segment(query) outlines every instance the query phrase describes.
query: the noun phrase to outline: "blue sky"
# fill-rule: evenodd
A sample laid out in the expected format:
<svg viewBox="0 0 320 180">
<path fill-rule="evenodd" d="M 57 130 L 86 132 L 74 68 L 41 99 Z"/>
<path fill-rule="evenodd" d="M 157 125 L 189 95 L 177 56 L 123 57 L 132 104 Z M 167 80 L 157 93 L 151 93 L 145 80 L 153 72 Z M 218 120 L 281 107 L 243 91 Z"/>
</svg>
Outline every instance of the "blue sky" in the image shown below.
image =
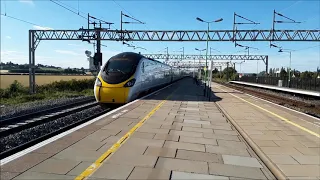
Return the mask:
<svg viewBox="0 0 320 180">
<path fill-rule="evenodd" d="M 212 20 L 223 18 L 222 22 L 212 24 L 209 29 L 232 29 L 234 12 L 242 16 L 261 24 L 258 25 L 240 25 L 237 29 L 271 29 L 273 12 L 275 10 L 297 21 L 303 21 L 303 24 L 277 24 L 275 29 L 320 29 L 320 2 L 315 0 L 303 1 L 231 1 L 227 0 L 223 1 L 114 1 L 98 1 L 71 0 L 67 1 L 56 1 L 73 10 L 83 12 L 113 23 L 112 29 L 120 27 L 120 10 L 146 23 L 146 25 L 136 24 L 125 24 L 123 29 L 158 30 L 201 30 L 206 29 L 207 25 L 194 19 L 199 17 L 205 20 Z M 11 61 L 18 63 L 28 63 L 28 30 L 48 28 L 55 29 L 78 29 L 86 25 L 87 21 L 79 16 L 47 0 L 5 0 L 1 0 L 1 14 L 5 13 L 10 16 L 34 23 L 38 26 L 18 21 L 1 15 L 1 62 Z M 85 42 L 77 41 L 41 41 L 36 51 L 36 63 L 49 64 L 64 67 L 89 67 L 84 51 L 89 50 L 93 51 L 93 46 Z M 276 44 L 287 49 L 299 50 L 292 53 L 292 67 L 301 70 L 315 70 L 320 64 L 320 42 L 281 42 Z M 170 53 L 179 53 L 179 49 L 185 47 L 185 54 L 198 54 L 195 48 L 203 49 L 207 46 L 205 42 L 133 42 L 133 44 L 147 49 L 147 51 L 141 50 L 142 53 L 163 53 L 167 46 Z M 258 54 L 269 55 L 269 67 L 275 68 L 289 65 L 289 53 L 277 53 L 278 49 L 269 47 L 269 42 L 239 42 L 240 44 L 254 47 L 260 50 L 251 50 L 251 54 Z M 111 56 L 124 51 L 137 51 L 118 42 L 103 41 L 103 44 L 109 47 L 102 47 L 104 62 Z M 221 54 L 245 54 L 244 49 L 240 47 L 235 48 L 233 42 L 210 42 L 209 46 L 222 52 L 213 51 L 212 53 Z M 257 72 L 257 61 L 242 63 L 242 72 Z M 265 70 L 263 62 L 258 62 L 258 72 Z"/>
</svg>

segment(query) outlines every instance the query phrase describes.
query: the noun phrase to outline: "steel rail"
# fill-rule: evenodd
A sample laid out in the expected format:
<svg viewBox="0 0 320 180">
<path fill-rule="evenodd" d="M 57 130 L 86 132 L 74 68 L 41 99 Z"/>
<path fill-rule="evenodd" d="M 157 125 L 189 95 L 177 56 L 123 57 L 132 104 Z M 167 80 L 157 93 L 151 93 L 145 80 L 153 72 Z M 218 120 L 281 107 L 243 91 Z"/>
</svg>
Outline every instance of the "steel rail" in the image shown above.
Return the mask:
<svg viewBox="0 0 320 180">
<path fill-rule="evenodd" d="M 21 131 L 27 129 L 43 124 L 44 124 L 57 119 L 65 116 L 71 114 L 81 111 L 85 109 L 93 107 L 98 105 L 97 101 L 92 103 L 90 103 L 80 106 L 81 107 L 76 107 L 70 108 L 62 112 L 58 112 L 60 113 L 56 115 L 52 115 L 48 116 L 49 115 L 41 116 L 45 118 L 39 118 L 28 121 L 28 120 L 23 123 L 21 123 L 17 126 L 1 131 L 0 132 L 0 137 L 4 137 Z"/>
<path fill-rule="evenodd" d="M 87 103 L 93 101 L 94 101 L 94 97 L 89 99 L 83 100 L 82 100 L 70 103 L 63 105 L 58 106 L 53 108 L 43 109 L 45 110 L 40 110 L 35 112 L 29 113 L 22 115 L 17 116 L 15 117 L 7 118 L 0 120 L 0 127 L 7 125 L 15 124 L 15 123 L 19 122 L 32 118 L 46 114 L 54 113 L 55 112 L 59 111 L 68 107 L 77 106 L 80 104 Z"/>
</svg>

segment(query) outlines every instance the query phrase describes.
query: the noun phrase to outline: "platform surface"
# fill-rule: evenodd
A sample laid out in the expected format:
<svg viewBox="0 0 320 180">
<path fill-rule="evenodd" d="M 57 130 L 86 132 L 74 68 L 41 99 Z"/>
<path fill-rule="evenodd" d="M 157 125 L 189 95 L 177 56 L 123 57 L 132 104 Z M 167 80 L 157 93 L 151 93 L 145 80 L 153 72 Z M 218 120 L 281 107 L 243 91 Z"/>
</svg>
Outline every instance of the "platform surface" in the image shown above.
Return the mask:
<svg viewBox="0 0 320 180">
<path fill-rule="evenodd" d="M 320 157 L 319 137 L 310 134 L 311 131 L 319 135 L 320 128 L 316 124 L 317 120 L 302 114 L 294 112 L 248 96 L 219 85 L 213 84 L 214 97 L 210 103 L 203 95 L 203 89 L 195 84 L 191 78 L 186 78 L 157 93 L 129 105 L 111 114 L 106 117 L 57 140 L 32 152 L 1 166 L 1 179 L 74 179 L 80 176 L 87 179 L 231 179 L 276 179 L 270 171 L 238 132 L 222 114 L 217 107 L 222 109 L 230 118 L 238 124 L 268 157 L 282 173 L 291 179 L 319 179 Z M 133 133 L 118 146 L 115 146 L 128 132 Z M 102 162 L 96 166 L 93 171 L 89 171 L 88 167 L 98 162 Z M 305 128 L 304 130 L 280 118 L 281 117 Z M 108 152 L 113 152 L 105 159 Z M 255 107 L 253 103 L 262 108 Z"/>
<path fill-rule="evenodd" d="M 87 179 L 240 179 L 274 179 L 273 176 L 260 160 L 218 110 L 215 104 L 203 97 L 203 92 L 200 86 L 196 86 L 191 78 L 187 78 L 176 83 L 170 87 L 155 94 L 146 99 L 137 102 L 109 116 L 30 153 L 6 164 L 1 167 L 1 179 L 74 179 L 82 173 L 131 129 L 149 113 L 150 116 L 143 125 L 134 132 L 113 154 L 103 161 L 102 165 L 92 173 L 87 175 Z M 155 106 L 158 110 L 154 111 Z"/>
<path fill-rule="evenodd" d="M 223 100 L 216 102 L 241 128 L 267 156 L 282 172 L 282 173 L 290 179 L 320 179 L 320 119 L 315 118 L 265 101 L 255 98 L 218 84 L 214 83 L 213 86 L 213 90 L 216 96 L 220 97 Z"/>
<path fill-rule="evenodd" d="M 319 91 L 315 91 L 299 89 L 294 88 L 282 87 L 270 85 L 263 84 L 253 83 L 238 81 L 229 81 L 232 83 L 238 84 L 242 84 L 257 87 L 262 87 L 262 88 L 278 90 L 283 91 L 295 93 L 307 95 L 318 97 L 320 97 L 320 93 Z"/>
</svg>

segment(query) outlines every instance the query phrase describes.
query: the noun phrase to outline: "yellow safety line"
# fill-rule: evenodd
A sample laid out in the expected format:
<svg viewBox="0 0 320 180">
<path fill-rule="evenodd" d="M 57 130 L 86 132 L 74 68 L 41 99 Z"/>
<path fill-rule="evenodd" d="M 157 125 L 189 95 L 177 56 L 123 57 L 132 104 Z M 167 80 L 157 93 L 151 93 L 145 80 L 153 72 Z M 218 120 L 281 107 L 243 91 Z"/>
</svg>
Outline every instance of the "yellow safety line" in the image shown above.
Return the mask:
<svg viewBox="0 0 320 180">
<path fill-rule="evenodd" d="M 151 117 L 171 96 L 178 88 L 172 92 L 166 99 L 162 101 L 152 110 L 139 122 L 128 132 L 122 137 L 110 148 L 104 153 L 92 164 L 84 171 L 78 176 L 74 179 L 77 180 L 82 180 L 87 177 L 94 173 L 102 164 L 105 160 L 113 154 L 119 149 L 120 145 L 124 143 L 135 131 L 143 125 L 145 121 Z"/>
<path fill-rule="evenodd" d="M 277 114 L 270 111 L 259 106 L 244 99 L 233 94 L 229 93 L 226 91 L 218 87 L 217 88 L 219 89 L 243 101 L 248 103 L 249 104 L 258 108 L 273 115 L 278 118 L 288 123 L 305 131 L 319 138 L 320 138 L 320 135 L 319 134 L 308 129 L 285 118 Z"/>
</svg>

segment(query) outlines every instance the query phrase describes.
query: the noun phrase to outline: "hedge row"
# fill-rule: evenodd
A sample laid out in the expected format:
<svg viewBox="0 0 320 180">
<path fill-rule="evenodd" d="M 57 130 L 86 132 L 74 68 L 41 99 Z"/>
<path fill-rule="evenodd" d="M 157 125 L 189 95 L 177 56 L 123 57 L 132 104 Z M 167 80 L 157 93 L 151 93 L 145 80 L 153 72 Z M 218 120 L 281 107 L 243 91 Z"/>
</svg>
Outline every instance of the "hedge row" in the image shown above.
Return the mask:
<svg viewBox="0 0 320 180">
<path fill-rule="evenodd" d="M 55 92 L 64 91 L 80 91 L 78 92 L 88 89 L 93 89 L 95 81 L 94 77 L 91 79 L 84 79 L 78 80 L 74 79 L 67 81 L 56 81 L 52 83 L 43 85 L 36 85 L 36 89 L 37 93 Z M 25 95 L 29 94 L 29 90 L 28 88 L 23 86 L 22 84 L 15 80 L 8 88 L 4 89 L 0 89 L 0 98 L 13 98 L 21 95 Z"/>
</svg>

